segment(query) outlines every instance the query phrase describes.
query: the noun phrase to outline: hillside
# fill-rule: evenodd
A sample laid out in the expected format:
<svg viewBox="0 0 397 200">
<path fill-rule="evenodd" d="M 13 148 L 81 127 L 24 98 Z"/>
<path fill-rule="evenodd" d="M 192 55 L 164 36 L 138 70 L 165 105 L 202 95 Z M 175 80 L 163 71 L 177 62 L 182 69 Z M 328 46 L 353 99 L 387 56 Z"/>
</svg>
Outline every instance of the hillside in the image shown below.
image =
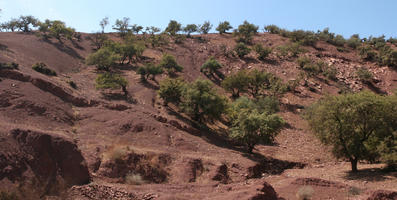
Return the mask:
<svg viewBox="0 0 397 200">
<path fill-rule="evenodd" d="M 333 158 L 328 147 L 322 145 L 309 129 L 301 114 L 303 109 L 325 95 L 335 95 L 346 90 L 358 91 L 368 89 L 380 94 L 391 94 L 397 87 L 397 71 L 393 68 L 362 60 L 357 50 L 346 47 L 346 51 L 341 52 L 333 45 L 320 40 L 314 47 L 304 45 L 306 52 L 302 54 L 316 61 L 322 61 L 336 68 L 336 80 L 329 80 L 322 76 L 308 78 L 305 84 L 300 82 L 294 91 L 289 91 L 280 98 L 280 114 L 288 124 L 276 138 L 276 142 L 273 146 L 257 145 L 251 155 L 225 137 L 225 126 L 220 123 L 210 124 L 208 129 L 199 129 L 186 115 L 179 113 L 175 107 L 166 107 L 157 94 L 158 82 L 166 78 L 165 74 L 159 76 L 156 81 L 141 82 L 141 76 L 136 73 L 137 67 L 149 62 L 158 63 L 164 53 L 172 54 L 184 69 L 180 75 L 190 83 L 198 78 L 209 79 L 199 71 L 203 63 L 212 56 L 222 64 L 221 74 L 227 76 L 243 69 L 258 69 L 273 73 L 285 82 L 296 80 L 302 70 L 294 57 L 280 56 L 275 49 L 265 61 L 258 60 L 254 51 L 242 58 L 225 54 L 237 45 L 232 34 L 218 34 L 196 35 L 176 43 L 172 38 L 167 45 L 153 48 L 149 44 L 143 53 L 143 58 L 135 63 L 120 66 L 116 68 L 129 82 L 127 89 L 132 98 L 128 100 L 116 91 L 107 94 L 95 88 L 95 79 L 98 72 L 94 66 L 87 66 L 83 60 L 96 48 L 91 44 L 92 34 L 81 33 L 81 39 L 67 40 L 62 43 L 54 39 L 44 40 L 31 33 L 0 33 L 0 63 L 14 62 L 19 64 L 18 70 L 0 69 L 0 190 L 14 192 L 22 199 L 52 198 L 67 199 L 250 199 L 259 194 L 267 181 L 281 198 L 295 199 L 298 190 L 307 184 L 314 189 L 313 199 L 366 199 L 376 190 L 397 190 L 397 172 L 382 172 L 382 164 L 360 163 L 358 174 L 349 173 L 350 163 Z M 252 43 L 274 48 L 291 43 L 289 39 L 275 34 L 262 33 L 255 35 Z M 58 76 L 47 76 L 32 70 L 32 64 L 43 62 L 56 72 Z M 356 69 L 365 68 L 372 72 L 373 77 L 369 84 L 357 79 Z M 219 93 L 229 95 L 220 86 L 219 81 L 213 81 Z M 116 34 L 108 34 L 114 41 L 119 39 Z M 76 90 L 70 86 L 70 80 L 77 85 Z M 138 173 L 143 179 L 133 177 Z"/>
</svg>

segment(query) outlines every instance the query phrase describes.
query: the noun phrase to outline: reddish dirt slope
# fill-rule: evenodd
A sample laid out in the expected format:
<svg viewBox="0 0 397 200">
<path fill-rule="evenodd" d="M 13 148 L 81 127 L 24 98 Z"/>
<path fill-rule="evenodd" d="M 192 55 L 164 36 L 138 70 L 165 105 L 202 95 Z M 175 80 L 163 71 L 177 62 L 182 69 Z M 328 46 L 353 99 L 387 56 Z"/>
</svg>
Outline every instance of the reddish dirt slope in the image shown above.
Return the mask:
<svg viewBox="0 0 397 200">
<path fill-rule="evenodd" d="M 82 60 L 93 50 L 88 39 L 89 34 L 83 34 L 81 41 L 66 41 L 62 44 L 57 41 L 44 41 L 32 34 L 8 33 L 0 33 L 0 62 L 18 62 L 21 68 L 12 72 L 0 71 L 0 125 L 4 135 L 10 134 L 12 130 L 4 127 L 10 127 L 54 133 L 60 133 L 77 144 L 87 164 L 92 181 L 91 185 L 75 186 L 70 189 L 69 196 L 63 198 L 78 199 L 119 198 L 124 199 L 249 199 L 259 194 L 264 182 L 270 183 L 281 198 L 295 199 L 298 192 L 305 186 L 313 189 L 313 199 L 342 199 L 347 198 L 362 199 L 368 197 L 372 191 L 380 189 L 391 190 L 397 188 L 397 174 L 380 172 L 381 165 L 360 164 L 361 173 L 355 175 L 349 174 L 349 164 L 332 158 L 327 147 L 323 146 L 310 132 L 300 113 L 303 107 L 309 105 L 325 94 L 338 94 L 341 82 L 356 91 L 366 87 L 354 75 L 356 69 L 365 66 L 374 72 L 376 81 L 370 89 L 390 93 L 397 85 L 397 72 L 387 67 L 379 67 L 372 63 L 362 62 L 355 51 L 340 53 L 334 46 L 320 42 L 316 49 L 307 47 L 306 56 L 332 64 L 338 69 L 338 82 L 313 79 L 308 80 L 310 91 L 308 87 L 299 86 L 296 93 L 287 93 L 281 100 L 282 104 L 280 113 L 290 126 L 282 131 L 276 139 L 277 144 L 273 146 L 257 146 L 253 155 L 249 155 L 223 138 L 215 135 L 211 132 L 194 128 L 187 117 L 163 106 L 156 94 L 157 83 L 153 81 L 143 84 L 135 71 L 135 66 L 122 66 L 119 70 L 129 81 L 128 92 L 133 95 L 129 102 L 115 91 L 113 96 L 105 96 L 95 88 L 94 81 L 97 72 L 93 66 L 86 66 Z M 227 75 L 241 69 L 262 69 L 276 74 L 286 81 L 296 78 L 300 71 L 294 59 L 280 59 L 275 53 L 271 53 L 269 61 L 264 62 L 257 60 L 253 52 L 244 59 L 224 56 L 221 45 L 225 45 L 227 50 L 231 50 L 236 42 L 231 35 L 210 34 L 202 36 L 207 42 L 201 42 L 197 39 L 187 39 L 181 44 L 171 43 L 165 47 L 145 49 L 144 57 L 157 63 L 164 52 L 171 53 L 184 68 L 182 75 L 186 80 L 192 81 L 198 78 L 207 78 L 200 73 L 200 67 L 210 56 L 214 56 L 224 66 L 221 72 Z M 273 47 L 288 43 L 288 39 L 273 34 L 261 34 L 255 37 L 254 42 Z M 32 70 L 31 65 L 37 62 L 44 62 L 58 73 L 58 77 L 48 77 Z M 0 190 L 8 190 L 18 183 L 5 176 Z M 296 181 L 302 178 L 318 178 L 324 180 L 306 181 Z M 77 89 L 73 89 L 66 83 L 71 80 L 77 84 Z M 4 155 L 15 150 L 10 148 L 4 150 Z M 39 195 L 54 195 L 50 192 Z M 136 174 L 140 174 L 142 180 L 137 178 Z M 18 194 L 23 193 L 16 188 Z M 214 129 L 221 128 L 214 125 Z M 26 156 L 22 153 L 17 155 Z"/>
</svg>

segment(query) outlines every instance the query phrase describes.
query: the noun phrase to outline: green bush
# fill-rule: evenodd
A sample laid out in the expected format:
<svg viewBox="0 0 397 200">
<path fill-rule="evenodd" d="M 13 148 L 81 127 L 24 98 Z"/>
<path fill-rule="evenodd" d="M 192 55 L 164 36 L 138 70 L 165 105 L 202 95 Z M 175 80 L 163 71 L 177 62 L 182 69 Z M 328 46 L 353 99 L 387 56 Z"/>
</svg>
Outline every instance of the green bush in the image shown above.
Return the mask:
<svg viewBox="0 0 397 200">
<path fill-rule="evenodd" d="M 104 74 L 99 74 L 96 79 L 96 88 L 99 89 L 117 89 L 121 88 L 125 95 L 127 96 L 128 94 L 127 88 L 128 82 L 125 78 L 117 74 L 111 73 L 102 73 Z"/>
<path fill-rule="evenodd" d="M 305 52 L 307 51 L 303 48 L 301 46 L 299 43 L 291 43 L 293 44 L 282 45 L 277 47 L 278 53 L 279 51 L 279 56 L 296 57 L 300 54 Z"/>
<path fill-rule="evenodd" d="M 390 42 L 392 44 L 397 45 L 397 38 L 390 37 L 388 40 L 388 42 Z"/>
<path fill-rule="evenodd" d="M 32 69 L 40 73 L 45 74 L 51 76 L 55 76 L 57 75 L 55 71 L 51 69 L 49 69 L 45 63 L 40 62 L 35 64 L 32 67 Z"/>
<path fill-rule="evenodd" d="M 19 64 L 15 63 L 16 62 L 12 62 L 10 63 L 0 63 L 0 70 L 3 69 L 11 69 L 11 70 L 15 69 L 19 69 Z"/>
<path fill-rule="evenodd" d="M 249 21 L 243 21 L 245 22 L 237 27 L 239 28 L 235 31 L 235 35 L 239 38 L 237 40 L 238 42 L 242 42 L 248 44 L 250 44 L 252 40 L 252 38 L 257 32 L 259 27 L 255 25 L 248 22 Z"/>
<path fill-rule="evenodd" d="M 168 103 L 172 103 L 176 105 L 179 105 L 181 101 L 182 97 L 182 93 L 185 87 L 186 83 L 181 79 L 172 79 L 168 78 L 160 82 L 160 87 L 158 91 L 160 98 L 162 98 L 166 106 Z"/>
<path fill-rule="evenodd" d="M 288 34 L 288 36 L 291 40 L 293 42 L 298 42 L 302 44 L 302 45 L 309 46 L 314 46 L 318 40 L 318 39 L 314 32 L 301 30 L 294 30 Z"/>
<path fill-rule="evenodd" d="M 269 56 L 272 51 L 273 50 L 269 47 L 262 47 L 264 46 L 260 44 L 256 44 L 253 49 L 255 50 L 255 51 L 258 55 L 258 59 L 263 61 L 264 60 Z"/>
<path fill-rule="evenodd" d="M 112 67 L 116 65 L 116 61 L 120 59 L 120 55 L 116 53 L 109 48 L 102 48 L 97 51 L 96 52 L 89 55 L 88 56 L 85 61 L 87 65 L 96 65 L 97 69 L 100 70 L 108 70 Z"/>
<path fill-rule="evenodd" d="M 160 67 L 167 70 L 168 74 L 173 75 L 175 75 L 176 72 L 181 72 L 183 69 L 183 67 L 178 64 L 176 60 L 172 55 L 168 54 L 164 54 L 160 62 L 159 67 Z"/>
<path fill-rule="evenodd" d="M 183 28 L 183 31 L 187 33 L 188 37 L 190 37 L 190 34 L 198 31 L 198 26 L 195 24 L 187 24 L 189 25 L 185 25 L 187 26 Z"/>
<path fill-rule="evenodd" d="M 397 102 L 389 96 L 382 96 L 366 91 L 365 92 L 328 96 L 314 104 L 306 110 L 305 117 L 308 121 L 310 126 L 322 143 L 332 146 L 332 153 L 338 158 L 344 158 L 350 161 L 353 173 L 357 171 L 357 165 L 360 160 L 376 161 L 382 156 L 377 149 L 384 140 L 392 135 L 397 130 L 397 104 L 390 102 L 392 101 Z"/>
<path fill-rule="evenodd" d="M 165 28 L 165 32 L 169 33 L 171 36 L 175 36 L 178 32 L 182 30 L 181 25 L 181 24 L 174 20 L 170 20 L 170 21 L 166 29 Z"/>
<path fill-rule="evenodd" d="M 364 68 L 361 68 L 357 70 L 356 73 L 357 76 L 361 81 L 366 82 L 370 82 L 373 78 L 373 74 L 371 72 Z"/>
<path fill-rule="evenodd" d="M 240 42 L 241 43 L 236 44 L 235 48 L 234 49 L 234 50 L 240 59 L 241 58 L 242 58 L 250 53 L 251 49 L 246 45 L 245 44 Z"/>
<path fill-rule="evenodd" d="M 252 152 L 256 144 L 269 144 L 273 143 L 275 136 L 278 134 L 285 124 L 284 120 L 277 115 L 271 113 L 273 112 L 266 110 L 266 107 L 262 107 L 256 102 L 245 97 L 239 97 L 231 106 L 228 113 L 232 123 L 232 126 L 230 132 L 230 137 L 235 140 L 242 143 L 246 146 L 249 153 L 253 153 Z"/>
<path fill-rule="evenodd" d="M 213 84 L 207 80 L 202 80 L 198 79 L 192 83 L 187 84 L 183 92 L 183 100 L 181 106 L 182 110 L 187 114 L 191 116 L 195 120 L 201 122 L 209 121 L 211 122 L 214 120 L 220 119 L 223 113 L 225 113 L 228 104 L 227 98 L 223 96 L 218 95 Z"/>
<path fill-rule="evenodd" d="M 228 21 L 223 21 L 225 22 L 220 22 L 217 28 L 216 27 L 216 31 L 217 31 L 221 34 L 225 33 L 229 30 L 233 28 Z"/>
<path fill-rule="evenodd" d="M 203 34 L 208 34 L 210 30 L 211 30 L 213 26 L 209 21 L 205 21 L 202 25 L 199 26 L 199 31 Z"/>
<path fill-rule="evenodd" d="M 243 93 L 247 91 L 248 87 L 249 76 L 247 71 L 245 70 L 241 70 L 234 74 L 228 76 L 223 80 L 221 84 L 224 89 L 228 92 L 231 92 L 233 98 L 238 98 L 240 95 L 240 93 Z"/>
<path fill-rule="evenodd" d="M 357 49 L 361 44 L 361 40 L 358 34 L 355 34 L 353 35 L 348 39 L 346 43 L 347 43 L 348 46 L 354 49 Z"/>
<path fill-rule="evenodd" d="M 250 71 L 247 74 L 248 81 L 247 86 L 247 90 L 252 96 L 252 97 L 256 98 L 260 95 L 264 95 L 263 90 L 272 88 L 271 87 L 272 82 L 273 78 L 273 75 L 264 71 L 260 71 L 255 69 Z"/>
<path fill-rule="evenodd" d="M 337 79 L 336 74 L 337 76 L 337 71 L 335 67 L 333 66 L 327 66 L 329 65 L 325 66 L 325 68 L 323 68 L 322 73 L 322 75 L 328 79 L 336 81 Z"/>
<path fill-rule="evenodd" d="M 265 31 L 266 31 L 272 34 L 280 34 L 281 32 L 281 30 L 278 26 L 274 25 L 268 25 L 264 27 Z"/>
<path fill-rule="evenodd" d="M 363 46 L 359 48 L 359 53 L 362 59 L 369 61 L 376 61 L 378 58 L 377 54 L 371 47 L 366 45 L 367 46 Z"/>
<path fill-rule="evenodd" d="M 208 74 L 213 76 L 218 70 L 222 68 L 222 66 L 214 57 L 210 57 L 201 67 L 200 71 L 208 75 Z"/>
<path fill-rule="evenodd" d="M 155 77 L 163 73 L 163 68 L 161 66 L 157 66 L 153 64 L 149 63 L 144 66 L 139 67 L 137 71 L 137 73 L 141 75 L 141 79 L 145 81 L 146 80 L 150 78 L 151 75 L 151 80 L 155 80 Z"/>
</svg>

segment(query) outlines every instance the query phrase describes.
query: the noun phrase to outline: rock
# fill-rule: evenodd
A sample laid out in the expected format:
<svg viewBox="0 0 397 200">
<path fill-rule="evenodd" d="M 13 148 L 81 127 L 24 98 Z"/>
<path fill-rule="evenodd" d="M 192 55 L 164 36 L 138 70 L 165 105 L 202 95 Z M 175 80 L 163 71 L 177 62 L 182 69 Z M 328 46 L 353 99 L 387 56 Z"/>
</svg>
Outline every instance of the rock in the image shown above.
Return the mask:
<svg viewBox="0 0 397 200">
<path fill-rule="evenodd" d="M 258 194 L 255 196 L 250 199 L 252 200 L 277 200 L 279 199 L 277 194 L 274 189 L 269 183 L 265 182 L 264 181 L 263 187 L 260 191 L 263 193 Z"/>
<path fill-rule="evenodd" d="M 375 190 L 367 200 L 397 200 L 397 191 L 391 191 L 381 190 L 377 190 L 376 192 Z"/>
</svg>

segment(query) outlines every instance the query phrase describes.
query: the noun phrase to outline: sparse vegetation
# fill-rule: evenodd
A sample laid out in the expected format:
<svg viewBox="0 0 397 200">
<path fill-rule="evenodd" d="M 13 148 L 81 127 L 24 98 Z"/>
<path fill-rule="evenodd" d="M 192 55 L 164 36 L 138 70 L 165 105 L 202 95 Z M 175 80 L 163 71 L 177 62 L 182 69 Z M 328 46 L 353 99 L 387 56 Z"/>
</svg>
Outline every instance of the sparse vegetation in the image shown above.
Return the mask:
<svg viewBox="0 0 397 200">
<path fill-rule="evenodd" d="M 365 83 L 366 83 L 370 82 L 373 78 L 373 74 L 371 72 L 364 68 L 361 68 L 356 71 L 356 76 L 357 74 L 358 79 Z"/>
<path fill-rule="evenodd" d="M 96 88 L 99 89 L 117 89 L 121 88 L 125 96 L 129 95 L 128 94 L 127 88 L 128 82 L 125 78 L 117 74 L 106 72 L 108 73 L 103 73 L 98 75 L 96 79 Z"/>
<path fill-rule="evenodd" d="M 161 66 L 157 66 L 153 64 L 150 63 L 138 68 L 137 73 L 141 75 L 141 79 L 143 80 L 147 80 L 151 75 L 151 80 L 155 80 L 155 77 L 163 73 L 163 68 Z"/>
<path fill-rule="evenodd" d="M 48 66 L 44 63 L 40 62 L 35 64 L 32 66 L 32 69 L 40 73 L 51 76 L 55 76 L 57 75 L 55 71 L 47 67 Z"/>
<path fill-rule="evenodd" d="M 0 63 L 0 70 L 3 69 L 10 69 L 12 70 L 17 69 L 19 68 L 19 64 L 14 62 L 10 62 L 12 63 Z"/>
<path fill-rule="evenodd" d="M 248 46 L 241 42 L 237 44 L 236 45 L 234 49 L 234 50 L 240 59 L 241 58 L 242 58 L 247 55 L 251 52 L 251 50 Z"/>
<path fill-rule="evenodd" d="M 159 67 L 166 69 L 169 75 L 174 75 L 178 72 L 181 72 L 183 69 L 183 67 L 178 64 L 176 60 L 172 55 L 168 54 L 164 54 L 159 65 Z"/>
<path fill-rule="evenodd" d="M 258 55 L 258 59 L 263 61 L 264 60 L 269 56 L 272 51 L 273 50 L 269 47 L 262 47 L 264 46 L 260 44 L 256 44 L 253 49 L 255 50 L 255 51 Z"/>
<path fill-rule="evenodd" d="M 214 76 L 218 71 L 218 70 L 222 68 L 222 66 L 214 57 L 210 57 L 201 67 L 200 71 L 207 75 L 209 75 Z"/>
<path fill-rule="evenodd" d="M 120 56 L 108 48 L 102 48 L 100 49 L 94 53 L 90 54 L 86 59 L 86 64 L 89 65 L 94 65 L 96 66 L 98 70 L 110 70 L 110 68 L 116 66 L 116 61 L 120 59 Z"/>
<path fill-rule="evenodd" d="M 233 28 L 228 21 L 223 21 L 225 22 L 220 22 L 216 29 L 216 31 L 220 32 L 219 33 L 219 34 L 223 34 L 227 32 L 228 31 Z"/>
<path fill-rule="evenodd" d="M 182 93 L 185 87 L 186 83 L 181 79 L 172 79 L 168 78 L 160 82 L 160 88 L 158 91 L 159 96 L 163 99 L 165 105 L 168 105 L 168 103 L 172 103 L 176 105 L 179 105 L 181 101 L 182 97 Z"/>
</svg>

